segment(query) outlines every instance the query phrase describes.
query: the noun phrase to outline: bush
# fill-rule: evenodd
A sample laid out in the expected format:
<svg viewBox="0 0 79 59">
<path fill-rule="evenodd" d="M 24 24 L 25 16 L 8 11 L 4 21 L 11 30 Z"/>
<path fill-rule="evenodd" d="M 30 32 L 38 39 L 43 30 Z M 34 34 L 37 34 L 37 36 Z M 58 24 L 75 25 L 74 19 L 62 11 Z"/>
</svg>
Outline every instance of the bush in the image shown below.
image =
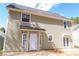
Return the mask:
<svg viewBox="0 0 79 59">
<path fill-rule="evenodd" d="M 5 37 L 0 36 L 0 50 L 3 50 L 4 38 Z"/>
<path fill-rule="evenodd" d="M 79 46 L 76 45 L 73 47 L 78 48 L 79 48 Z"/>
</svg>

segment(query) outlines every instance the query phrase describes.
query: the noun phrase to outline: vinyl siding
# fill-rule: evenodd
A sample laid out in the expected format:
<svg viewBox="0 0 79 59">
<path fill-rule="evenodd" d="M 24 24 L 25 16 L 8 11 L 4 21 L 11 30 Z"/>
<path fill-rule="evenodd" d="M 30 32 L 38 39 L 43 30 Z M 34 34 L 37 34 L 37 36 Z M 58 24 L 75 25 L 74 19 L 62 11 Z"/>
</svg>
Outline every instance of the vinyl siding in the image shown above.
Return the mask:
<svg viewBox="0 0 79 59">
<path fill-rule="evenodd" d="M 11 11 L 9 13 L 9 16 L 10 14 L 9 18 L 7 31 L 5 43 L 5 51 L 22 51 L 21 43 L 20 36 L 19 38 L 20 34 L 19 29 L 20 28 L 19 25 L 21 14 L 17 12 Z"/>
<path fill-rule="evenodd" d="M 63 48 L 63 36 L 62 38 L 63 34 L 68 33 L 72 32 L 71 31 L 67 29 L 64 28 L 64 21 L 53 19 L 48 18 L 44 17 L 37 16 L 35 15 L 30 16 L 32 17 L 31 20 L 31 22 L 36 24 L 38 28 L 39 27 L 45 29 L 46 31 L 47 32 L 43 33 L 43 38 L 41 39 L 42 41 L 42 48 L 44 49 L 48 49 L 51 48 L 49 49 L 54 48 Z M 48 34 L 52 34 L 53 40 L 53 42 L 48 42 Z"/>
<path fill-rule="evenodd" d="M 40 31 L 40 36 L 43 38 L 40 38 L 40 45 L 41 43 L 40 47 L 42 47 L 39 49 L 48 49 L 59 48 L 63 48 L 64 44 L 63 46 L 63 39 L 62 35 L 65 33 L 70 33 L 70 30 L 66 29 L 64 29 L 64 25 L 63 27 L 64 21 L 60 20 L 53 19 L 40 16 L 32 15 L 31 16 L 31 23 L 33 23 L 38 27 L 45 29 L 47 31 L 41 32 Z M 9 18 L 7 31 L 5 43 L 5 48 L 4 46 L 5 51 L 23 51 L 22 44 L 22 40 L 21 36 L 22 32 L 20 30 L 20 25 L 21 17 L 21 13 L 20 12 L 10 11 L 9 12 Z M 51 34 L 53 38 L 53 42 L 48 42 L 48 34 Z M 28 38 L 29 38 L 30 32 L 28 32 Z M 29 44 L 28 44 L 28 46 L 26 47 L 29 47 Z M 39 40 L 39 35 L 38 38 Z M 28 41 L 28 42 L 29 43 L 29 39 Z"/>
</svg>

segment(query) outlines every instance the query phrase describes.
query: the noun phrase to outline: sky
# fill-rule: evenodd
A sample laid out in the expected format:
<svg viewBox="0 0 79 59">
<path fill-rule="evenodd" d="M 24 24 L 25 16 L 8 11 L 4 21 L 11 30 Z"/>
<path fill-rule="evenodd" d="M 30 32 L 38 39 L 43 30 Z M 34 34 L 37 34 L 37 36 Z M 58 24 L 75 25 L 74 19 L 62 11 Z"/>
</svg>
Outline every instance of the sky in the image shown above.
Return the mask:
<svg viewBox="0 0 79 59">
<path fill-rule="evenodd" d="M 75 17 L 79 16 L 79 3 L 30 3 L 26 4 L 20 3 L 20 5 L 30 6 L 28 7 L 30 7 L 39 9 L 51 12 L 57 13 L 68 18 Z M 7 21 L 8 13 L 6 7 L 7 4 L 5 3 L 0 3 L 0 27 L 4 27 L 7 28 L 7 23 L 8 19 Z M 18 4 L 19 4 L 19 3 L 18 2 Z"/>
<path fill-rule="evenodd" d="M 7 25 L 7 23 L 8 19 L 7 21 L 8 13 L 6 7 L 7 4 L 4 4 L 0 3 L 0 27 L 5 27 L 6 29 Z"/>
<path fill-rule="evenodd" d="M 61 3 L 59 4 L 58 4 L 51 8 L 49 11 L 57 13 L 68 18 L 75 17 L 79 16 L 79 3 Z"/>
</svg>

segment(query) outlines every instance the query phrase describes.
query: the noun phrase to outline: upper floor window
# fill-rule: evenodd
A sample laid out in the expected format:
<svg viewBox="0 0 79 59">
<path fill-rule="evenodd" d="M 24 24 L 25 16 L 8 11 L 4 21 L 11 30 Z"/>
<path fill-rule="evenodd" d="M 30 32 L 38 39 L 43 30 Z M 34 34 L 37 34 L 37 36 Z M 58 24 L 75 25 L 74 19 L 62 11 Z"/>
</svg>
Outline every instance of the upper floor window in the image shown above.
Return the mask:
<svg viewBox="0 0 79 59">
<path fill-rule="evenodd" d="M 68 27 L 67 26 L 67 22 L 64 22 L 64 28 Z"/>
<path fill-rule="evenodd" d="M 22 14 L 22 21 L 25 22 L 29 22 L 30 20 L 30 15 L 24 14 Z"/>
</svg>

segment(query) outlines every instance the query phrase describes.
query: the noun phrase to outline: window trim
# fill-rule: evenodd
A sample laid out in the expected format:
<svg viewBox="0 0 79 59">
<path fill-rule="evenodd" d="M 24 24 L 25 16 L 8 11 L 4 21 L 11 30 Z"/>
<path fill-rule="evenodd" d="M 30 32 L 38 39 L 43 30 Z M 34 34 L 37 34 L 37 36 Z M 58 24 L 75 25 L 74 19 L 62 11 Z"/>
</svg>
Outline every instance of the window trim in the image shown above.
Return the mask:
<svg viewBox="0 0 79 59">
<path fill-rule="evenodd" d="M 26 42 L 27 42 L 27 34 L 28 33 L 24 32 L 21 34 L 22 36 L 21 35 L 22 39 L 22 47 L 24 48 L 23 42 L 24 38 L 23 40 L 23 35 L 26 34 Z M 26 44 L 27 44 L 27 43 L 26 43 Z"/>
<path fill-rule="evenodd" d="M 70 38 L 66 37 L 67 46 L 69 46 L 69 39 Z"/>
<path fill-rule="evenodd" d="M 67 22 L 65 20 L 64 24 L 64 28 L 67 28 Z"/>
<path fill-rule="evenodd" d="M 66 41 L 64 40 L 66 40 L 64 36 L 63 38 L 63 43 L 65 48 L 66 44 Z"/>
<path fill-rule="evenodd" d="M 30 16 L 29 21 L 30 22 L 24 22 L 27 23 L 31 23 L 31 14 L 29 13 L 25 13 L 21 12 L 21 22 L 23 22 L 22 19 L 22 15 L 25 14 Z"/>
<path fill-rule="evenodd" d="M 53 34 L 49 34 L 48 35 L 48 42 L 49 42 L 53 42 L 53 38 L 54 39 L 52 35 Z M 50 35 L 52 36 L 52 40 L 50 41 L 49 38 Z"/>
<path fill-rule="evenodd" d="M 69 47 L 69 41 L 68 37 L 65 37 L 64 35 L 63 40 L 64 47 Z"/>
</svg>

